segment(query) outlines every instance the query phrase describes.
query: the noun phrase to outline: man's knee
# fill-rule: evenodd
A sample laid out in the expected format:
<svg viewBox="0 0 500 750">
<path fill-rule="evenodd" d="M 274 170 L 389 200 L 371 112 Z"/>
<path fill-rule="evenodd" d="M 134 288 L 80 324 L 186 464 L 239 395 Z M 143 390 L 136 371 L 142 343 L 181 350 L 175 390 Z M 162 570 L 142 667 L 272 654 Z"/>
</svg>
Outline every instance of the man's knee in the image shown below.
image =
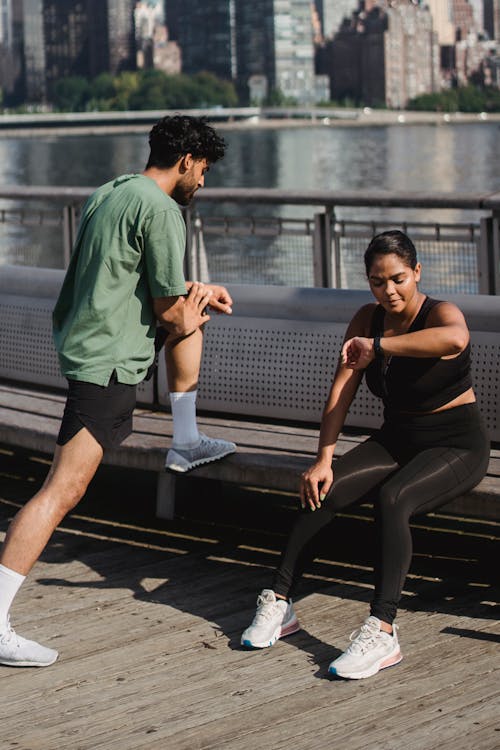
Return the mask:
<svg viewBox="0 0 500 750">
<path fill-rule="evenodd" d="M 165 350 L 167 354 L 170 353 L 175 352 L 180 345 L 184 348 L 199 347 L 203 339 L 203 330 L 204 326 L 200 327 L 201 328 L 196 329 L 190 333 L 183 335 L 179 335 L 169 334 L 165 343 Z"/>
<path fill-rule="evenodd" d="M 60 478 L 51 477 L 44 487 L 44 491 L 53 510 L 57 515 L 64 516 L 78 504 L 84 496 L 87 490 L 89 483 L 89 479 L 77 476 L 62 482 Z"/>
</svg>

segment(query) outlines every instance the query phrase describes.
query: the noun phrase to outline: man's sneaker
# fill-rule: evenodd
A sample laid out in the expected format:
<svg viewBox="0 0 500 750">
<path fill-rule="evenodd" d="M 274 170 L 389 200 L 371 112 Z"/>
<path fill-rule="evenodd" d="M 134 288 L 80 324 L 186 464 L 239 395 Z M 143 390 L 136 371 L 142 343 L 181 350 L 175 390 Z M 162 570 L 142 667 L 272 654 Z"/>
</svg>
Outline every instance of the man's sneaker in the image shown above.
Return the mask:
<svg viewBox="0 0 500 750">
<path fill-rule="evenodd" d="M 402 656 L 397 637 L 397 626 L 393 624 L 393 633 L 389 634 L 380 629 L 380 620 L 373 616 L 369 616 L 359 630 L 353 632 L 350 637 L 351 643 L 345 652 L 329 665 L 329 674 L 340 677 L 351 679 L 360 679 L 369 677 L 375 674 L 380 670 L 397 664 L 402 660 Z"/>
<path fill-rule="evenodd" d="M 58 657 L 58 652 L 52 649 L 42 646 L 34 641 L 28 640 L 16 634 L 7 621 L 5 630 L 0 632 L 0 664 L 9 666 L 28 667 L 41 667 L 48 666 L 55 662 Z"/>
<path fill-rule="evenodd" d="M 256 614 L 251 624 L 243 633 L 241 637 L 241 645 L 250 648 L 264 648 L 272 646 L 277 640 L 298 631 L 300 627 L 293 609 L 292 603 L 282 599 L 276 598 L 274 591 L 265 588 L 258 597 Z"/>
<path fill-rule="evenodd" d="M 200 432 L 200 441 L 197 446 L 185 448 L 173 447 L 168 451 L 165 466 L 166 470 L 181 473 L 187 472 L 201 465 L 218 460 L 236 451 L 236 445 L 231 442 L 219 439 L 210 438 Z"/>
</svg>

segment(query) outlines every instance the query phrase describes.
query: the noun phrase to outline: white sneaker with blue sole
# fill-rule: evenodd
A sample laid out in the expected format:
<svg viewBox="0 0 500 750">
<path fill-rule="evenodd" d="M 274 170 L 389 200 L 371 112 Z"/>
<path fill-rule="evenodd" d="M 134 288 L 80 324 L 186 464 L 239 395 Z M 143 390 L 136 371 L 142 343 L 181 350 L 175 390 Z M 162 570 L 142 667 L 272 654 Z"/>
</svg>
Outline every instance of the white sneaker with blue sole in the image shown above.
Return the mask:
<svg viewBox="0 0 500 750">
<path fill-rule="evenodd" d="M 397 634 L 397 626 L 393 623 L 393 630 L 391 634 L 381 630 L 381 623 L 379 619 L 373 616 L 369 616 L 360 628 L 352 633 L 350 637 L 351 643 L 344 653 L 332 662 L 329 667 L 329 675 L 350 679 L 363 679 L 374 675 L 381 670 L 399 663 L 403 658 L 399 646 Z"/>
<path fill-rule="evenodd" d="M 241 637 L 241 643 L 244 647 L 258 649 L 272 646 L 279 639 L 285 637 L 300 630 L 300 626 L 293 609 L 292 602 L 277 598 L 273 590 L 265 589 L 258 596 L 256 614 L 251 624 L 243 633 Z"/>
</svg>

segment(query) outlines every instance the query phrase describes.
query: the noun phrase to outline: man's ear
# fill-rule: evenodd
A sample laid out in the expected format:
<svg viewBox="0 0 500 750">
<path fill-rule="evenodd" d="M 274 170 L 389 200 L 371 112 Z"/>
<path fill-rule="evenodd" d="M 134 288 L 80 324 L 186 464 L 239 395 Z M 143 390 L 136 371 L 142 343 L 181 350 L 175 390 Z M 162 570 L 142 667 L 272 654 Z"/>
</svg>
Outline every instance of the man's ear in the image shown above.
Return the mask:
<svg viewBox="0 0 500 750">
<path fill-rule="evenodd" d="M 194 161 L 193 157 L 191 153 L 187 153 L 180 158 L 179 163 L 179 173 L 183 174 L 191 169 L 193 165 Z"/>
</svg>

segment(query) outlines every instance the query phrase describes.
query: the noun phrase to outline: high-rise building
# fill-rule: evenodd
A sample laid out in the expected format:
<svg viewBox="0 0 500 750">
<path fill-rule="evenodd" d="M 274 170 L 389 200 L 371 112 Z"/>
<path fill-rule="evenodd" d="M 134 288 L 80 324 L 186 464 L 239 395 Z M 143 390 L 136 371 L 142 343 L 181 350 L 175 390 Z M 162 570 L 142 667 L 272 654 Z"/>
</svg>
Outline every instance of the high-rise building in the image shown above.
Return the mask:
<svg viewBox="0 0 500 750">
<path fill-rule="evenodd" d="M 135 51 L 133 33 L 133 0 L 23 0 L 23 26 L 26 90 L 27 101 L 43 102 L 51 98 L 54 85 L 59 79 L 70 76 L 80 76 L 91 78 L 104 71 L 115 74 L 125 69 L 135 68 Z"/>
<path fill-rule="evenodd" d="M 481 32 L 484 30 L 484 0 L 469 0 L 470 5 L 472 6 L 474 17 L 475 23 L 478 31 Z"/>
<path fill-rule="evenodd" d="M 275 0 L 269 21 L 274 24 L 274 59 L 266 74 L 271 86 L 285 95 L 302 103 L 313 103 L 315 94 L 314 89 L 314 55 L 311 4 L 306 0 Z"/>
<path fill-rule="evenodd" d="M 89 76 L 89 23 L 88 8 L 86 2 L 67 0 L 45 0 L 43 4 L 42 17 L 42 35 L 45 52 L 45 79 L 48 95 L 51 95 L 54 84 L 61 78 L 71 76 Z"/>
<path fill-rule="evenodd" d="M 449 45 L 455 44 L 455 29 L 452 21 L 450 0 L 426 0 L 430 10 L 433 22 L 433 26 L 438 36 L 438 41 L 440 46 Z"/>
<path fill-rule="evenodd" d="M 456 41 L 460 41 L 466 39 L 469 34 L 474 34 L 477 30 L 477 24 L 475 18 L 473 7 L 468 0 L 451 0 L 450 4 L 451 14 L 451 19 L 452 23 L 455 28 L 455 37 Z"/>
<path fill-rule="evenodd" d="M 339 29 L 344 19 L 350 17 L 354 11 L 358 10 L 359 0 L 322 0 L 320 12 L 320 16 L 322 21 L 323 34 L 325 38 L 333 36 Z"/>
<path fill-rule="evenodd" d="M 494 39 L 494 32 L 493 9 L 493 0 L 483 0 L 483 27 L 486 33 L 490 39 Z"/>
<path fill-rule="evenodd" d="M 10 48 L 12 41 L 12 4 L 11 0 L 0 0 L 0 44 L 5 47 Z"/>
<path fill-rule="evenodd" d="M 137 67 L 141 69 L 146 68 L 155 68 L 169 74 L 178 74 L 181 70 L 181 63 L 180 50 L 177 42 L 169 40 L 168 30 L 165 24 L 165 14 L 162 0 L 137 0 L 134 11 L 134 20 Z"/>
<path fill-rule="evenodd" d="M 189 75 L 205 70 L 213 73 L 223 79 L 237 80 L 237 61 L 235 41 L 235 0 L 185 0 L 175 8 L 176 17 L 174 24 L 182 56 L 183 71 Z M 167 21 L 174 16 L 167 3 Z"/>
<path fill-rule="evenodd" d="M 312 6 L 309 0 L 256 0 L 252 3 L 247 3 L 243 0 L 238 0 L 236 11 L 236 18 L 238 61 L 238 82 L 243 98 L 257 101 L 274 92 L 302 103 L 311 103 L 316 101 L 313 38 L 314 34 Z"/>
<path fill-rule="evenodd" d="M 23 68 L 22 57 L 22 0 L 0 0 L 0 85 L 4 104 L 16 103 L 16 100 L 22 99 L 22 72 Z"/>
<path fill-rule="evenodd" d="M 206 69 L 222 78 L 235 81 L 243 99 L 261 98 L 274 91 L 303 103 L 314 100 L 315 94 L 312 6 L 309 0 L 206 0 L 184 0 L 181 4 L 167 0 L 166 12 L 169 28 L 174 28 L 181 49 L 184 72 L 192 74 Z"/>
<path fill-rule="evenodd" d="M 414 97 L 437 89 L 439 67 L 437 38 L 427 6 L 417 5 L 410 0 L 394 0 L 385 6 L 373 3 L 368 11 L 364 9 L 355 13 L 351 24 L 343 26 L 326 47 L 325 60 L 331 79 L 331 97 L 336 100 L 351 99 L 360 104 L 373 105 L 386 105 L 392 108 L 402 108 Z"/>
<path fill-rule="evenodd" d="M 173 40 L 179 40 L 179 14 L 183 4 L 183 0 L 165 0 L 165 13 L 166 23 L 168 30 L 169 38 Z"/>
<path fill-rule="evenodd" d="M 388 17 L 388 30 L 384 38 L 385 80 L 385 101 L 388 107 L 396 109 L 404 108 L 410 100 L 422 94 L 436 91 L 439 86 L 439 49 L 436 35 L 433 29 L 432 16 L 427 8 L 417 6 L 407 0 L 393 1 L 387 11 Z"/>
<path fill-rule="evenodd" d="M 26 98 L 31 102 L 46 101 L 45 58 L 45 52 L 43 26 L 43 0 L 23 0 L 23 31 Z"/>
<path fill-rule="evenodd" d="M 134 69 L 135 65 L 135 47 L 133 18 L 134 0 L 101 0 L 100 4 L 107 6 L 108 65 L 108 70 L 113 74 L 119 73 L 120 71 Z M 95 24 L 92 24 L 92 33 L 95 29 Z"/>
<path fill-rule="evenodd" d="M 497 42 L 500 42 L 500 0 L 493 0 L 493 39 L 496 39 Z"/>
</svg>

